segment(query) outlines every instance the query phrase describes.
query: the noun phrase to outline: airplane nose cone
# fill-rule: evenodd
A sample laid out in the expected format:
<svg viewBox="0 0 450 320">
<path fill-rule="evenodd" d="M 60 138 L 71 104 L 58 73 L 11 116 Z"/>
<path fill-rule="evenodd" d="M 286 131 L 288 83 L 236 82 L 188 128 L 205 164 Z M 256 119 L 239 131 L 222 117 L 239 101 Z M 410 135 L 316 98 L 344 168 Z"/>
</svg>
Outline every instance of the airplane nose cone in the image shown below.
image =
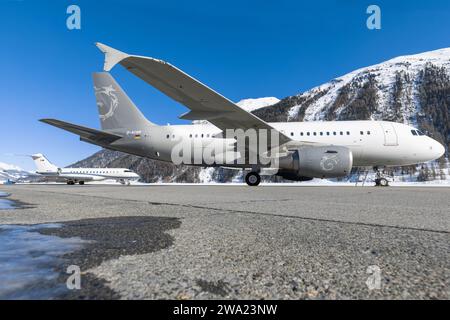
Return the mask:
<svg viewBox="0 0 450 320">
<path fill-rule="evenodd" d="M 437 158 L 440 158 L 445 152 L 445 147 L 440 143 L 436 141 L 435 142 L 435 146 L 433 148 L 435 151 L 437 155 Z"/>
<path fill-rule="evenodd" d="M 445 152 L 445 148 L 442 144 L 435 140 L 430 138 L 429 151 L 433 158 L 429 160 L 434 160 L 440 158 Z"/>
</svg>

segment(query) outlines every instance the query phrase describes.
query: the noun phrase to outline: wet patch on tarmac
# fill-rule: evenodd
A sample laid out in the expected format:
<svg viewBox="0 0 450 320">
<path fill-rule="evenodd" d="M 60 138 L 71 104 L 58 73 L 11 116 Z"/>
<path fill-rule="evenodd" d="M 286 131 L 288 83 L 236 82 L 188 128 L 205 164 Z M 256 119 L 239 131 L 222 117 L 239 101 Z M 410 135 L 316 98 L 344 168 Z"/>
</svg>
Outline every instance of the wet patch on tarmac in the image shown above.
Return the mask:
<svg viewBox="0 0 450 320">
<path fill-rule="evenodd" d="M 153 252 L 169 247 L 173 244 L 173 238 L 165 231 L 180 227 L 181 221 L 176 218 L 132 216 L 134 217 L 118 217 L 85 219 L 74 221 L 62 222 L 62 227 L 54 229 L 41 229 L 37 231 L 43 235 L 56 236 L 62 238 L 71 238 L 78 237 L 84 240 L 90 240 L 80 250 L 69 252 L 62 256 L 65 262 L 59 266 L 60 275 L 59 280 L 65 282 L 70 275 L 65 272 L 69 265 L 80 266 L 81 274 L 81 290 L 67 290 L 56 298 L 63 299 L 116 299 L 121 298 L 107 286 L 106 281 L 97 278 L 92 274 L 82 271 L 98 266 L 104 261 L 118 258 L 123 255 L 135 255 Z"/>
<path fill-rule="evenodd" d="M 9 193 L 4 192 L 0 192 L 0 210 L 22 209 L 29 208 L 33 208 L 33 206 L 29 204 L 17 200 L 11 199 L 5 199 L 12 195 Z"/>
<path fill-rule="evenodd" d="M 39 234 L 36 230 L 46 228 L 61 228 L 60 224 L 41 224 L 37 225 L 0 225 L 0 299 L 51 299 L 66 291 L 65 282 L 58 281 L 59 274 L 54 268 L 64 263 L 61 257 L 66 253 L 82 248 L 85 242 L 82 239 L 74 237 L 65 239 L 53 236 L 47 236 Z"/>
</svg>

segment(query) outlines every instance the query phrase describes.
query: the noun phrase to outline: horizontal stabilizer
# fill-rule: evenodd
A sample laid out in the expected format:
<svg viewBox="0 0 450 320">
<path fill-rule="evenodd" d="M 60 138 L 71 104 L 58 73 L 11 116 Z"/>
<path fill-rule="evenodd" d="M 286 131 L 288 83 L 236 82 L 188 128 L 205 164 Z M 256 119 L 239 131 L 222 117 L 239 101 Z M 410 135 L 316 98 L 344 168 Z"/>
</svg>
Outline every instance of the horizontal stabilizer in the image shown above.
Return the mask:
<svg viewBox="0 0 450 320">
<path fill-rule="evenodd" d="M 39 121 L 43 122 L 48 124 L 62 129 L 73 133 L 78 135 L 82 138 L 101 144 L 109 144 L 123 137 L 122 136 L 98 130 L 77 125 L 62 121 L 54 119 L 40 119 Z"/>
</svg>

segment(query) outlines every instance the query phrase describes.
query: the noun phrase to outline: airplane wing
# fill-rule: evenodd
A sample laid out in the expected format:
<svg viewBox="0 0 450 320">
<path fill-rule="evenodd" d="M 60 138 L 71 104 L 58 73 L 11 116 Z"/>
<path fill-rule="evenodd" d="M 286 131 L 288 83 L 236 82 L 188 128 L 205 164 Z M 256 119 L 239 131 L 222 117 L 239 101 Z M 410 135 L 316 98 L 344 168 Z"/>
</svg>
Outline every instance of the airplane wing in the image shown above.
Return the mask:
<svg viewBox="0 0 450 320">
<path fill-rule="evenodd" d="M 123 137 L 121 136 L 103 131 L 102 131 L 73 124 L 59 120 L 53 119 L 40 119 L 39 121 L 43 122 L 62 129 L 73 133 L 79 135 L 81 139 L 85 139 L 102 145 L 111 143 Z"/>
<path fill-rule="evenodd" d="M 231 101 L 169 63 L 156 59 L 148 57 L 129 55 L 97 42 L 97 46 L 105 55 L 105 62 L 104 67 L 105 71 L 109 71 L 118 63 L 143 80 L 175 100 L 186 106 L 190 111 L 180 116 L 181 119 L 194 120 L 207 120 L 223 131 L 227 129 L 254 129 L 258 130 L 262 129 L 266 129 L 269 137 L 268 142 L 269 146 L 276 147 L 270 144 L 270 130 L 276 130 L 267 123 L 256 116 L 244 110 Z M 291 141 L 289 137 L 279 131 L 279 141 L 278 146 L 282 145 Z"/>
</svg>

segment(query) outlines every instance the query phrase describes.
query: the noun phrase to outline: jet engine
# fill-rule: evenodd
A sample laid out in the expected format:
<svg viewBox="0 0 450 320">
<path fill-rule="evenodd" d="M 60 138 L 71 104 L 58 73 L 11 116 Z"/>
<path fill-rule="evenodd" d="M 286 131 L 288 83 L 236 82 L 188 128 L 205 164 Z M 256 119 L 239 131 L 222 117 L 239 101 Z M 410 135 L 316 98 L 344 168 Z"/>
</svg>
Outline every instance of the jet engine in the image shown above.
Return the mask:
<svg viewBox="0 0 450 320">
<path fill-rule="evenodd" d="M 303 181 L 311 180 L 313 178 L 333 178 L 346 176 L 350 173 L 353 162 L 353 155 L 349 148 L 341 146 L 305 146 L 291 152 L 286 156 L 279 159 L 279 170 L 277 175 L 290 180 Z"/>
</svg>

